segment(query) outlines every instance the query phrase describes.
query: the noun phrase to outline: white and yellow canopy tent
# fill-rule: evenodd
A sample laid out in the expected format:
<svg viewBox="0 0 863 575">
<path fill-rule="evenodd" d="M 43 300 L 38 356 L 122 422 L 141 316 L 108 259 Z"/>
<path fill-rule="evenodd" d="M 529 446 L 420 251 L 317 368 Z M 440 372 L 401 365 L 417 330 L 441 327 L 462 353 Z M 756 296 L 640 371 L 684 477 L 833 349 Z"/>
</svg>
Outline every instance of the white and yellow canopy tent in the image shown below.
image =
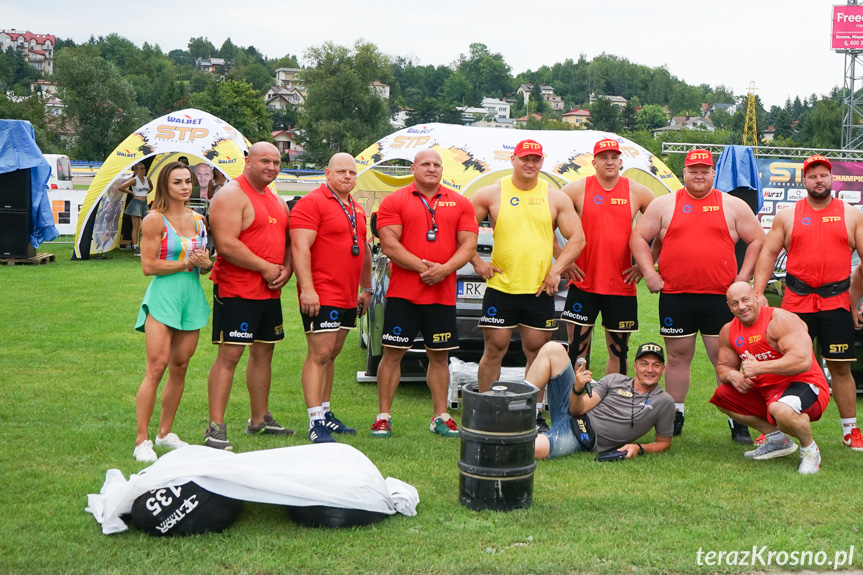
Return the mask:
<svg viewBox="0 0 863 575">
<path fill-rule="evenodd" d="M 79 215 L 75 239 L 75 258 L 86 259 L 92 254 L 104 253 L 119 247 L 123 211 L 126 195 L 116 189 L 130 176 L 129 171 L 134 164 L 143 161 L 148 165 L 148 176 L 155 186 L 161 167 L 181 156 L 187 156 L 191 166 L 204 162 L 218 169 L 233 179 L 242 173 L 246 154 L 250 144 L 241 133 L 224 121 L 206 112 L 195 109 L 186 109 L 171 113 L 150 122 L 129 135 L 105 160 L 89 188 Z"/>
<path fill-rule="evenodd" d="M 370 146 L 356 157 L 359 174 L 354 196 L 368 214 L 375 212 L 383 198 L 389 193 L 407 185 L 413 180 L 412 176 L 390 176 L 372 168 L 395 159 L 411 161 L 419 151 L 430 148 L 438 152 L 443 160 L 443 184 L 469 197 L 478 189 L 512 173 L 511 156 L 517 142 L 532 138 L 541 144 L 545 155 L 542 176 L 559 189 L 565 184 L 595 174 L 591 164 L 594 144 L 602 138 L 612 138 L 620 142 L 623 164 L 622 175 L 646 186 L 656 195 L 664 194 L 682 187 L 680 181 L 663 162 L 638 144 L 612 133 L 586 130 L 558 131 L 518 130 L 472 127 L 435 123 L 409 127 L 389 135 Z"/>
</svg>

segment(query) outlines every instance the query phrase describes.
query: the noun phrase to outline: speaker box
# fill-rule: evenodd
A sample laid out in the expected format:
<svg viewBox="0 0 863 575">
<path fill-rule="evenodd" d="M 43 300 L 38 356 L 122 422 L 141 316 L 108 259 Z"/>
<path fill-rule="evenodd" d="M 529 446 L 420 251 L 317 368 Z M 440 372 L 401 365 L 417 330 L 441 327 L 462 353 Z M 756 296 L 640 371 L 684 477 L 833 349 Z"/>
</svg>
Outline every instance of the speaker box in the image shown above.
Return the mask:
<svg viewBox="0 0 863 575">
<path fill-rule="evenodd" d="M 30 213 L 21 211 L 17 212 L 0 211 L 0 258 L 28 258 L 35 257 L 36 252 L 29 240 L 31 232 Z"/>
<path fill-rule="evenodd" d="M 0 211 L 30 211 L 30 169 L 17 170 L 0 174 Z"/>
</svg>

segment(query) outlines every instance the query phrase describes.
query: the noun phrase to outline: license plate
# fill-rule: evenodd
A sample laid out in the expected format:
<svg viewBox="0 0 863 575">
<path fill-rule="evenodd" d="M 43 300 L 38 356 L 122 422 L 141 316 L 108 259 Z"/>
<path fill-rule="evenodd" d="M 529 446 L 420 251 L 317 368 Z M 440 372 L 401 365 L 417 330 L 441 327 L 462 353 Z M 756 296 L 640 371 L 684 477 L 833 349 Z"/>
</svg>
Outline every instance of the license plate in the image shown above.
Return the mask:
<svg viewBox="0 0 863 575">
<path fill-rule="evenodd" d="M 457 281 L 457 297 L 464 299 L 483 299 L 486 288 L 486 282 L 466 281 Z"/>
</svg>

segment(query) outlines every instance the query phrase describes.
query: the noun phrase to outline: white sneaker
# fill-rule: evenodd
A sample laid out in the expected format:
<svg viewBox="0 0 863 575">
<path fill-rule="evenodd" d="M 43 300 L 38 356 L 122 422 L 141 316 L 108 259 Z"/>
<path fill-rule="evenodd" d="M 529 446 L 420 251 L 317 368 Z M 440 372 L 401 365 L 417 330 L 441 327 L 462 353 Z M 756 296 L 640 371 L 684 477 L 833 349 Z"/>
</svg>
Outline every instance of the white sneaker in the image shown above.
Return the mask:
<svg viewBox="0 0 863 575">
<path fill-rule="evenodd" d="M 801 460 L 798 469 L 798 473 L 803 474 L 812 474 L 817 473 L 820 469 L 820 464 L 821 460 L 820 451 L 806 452 L 801 451 Z"/>
<path fill-rule="evenodd" d="M 133 454 L 136 460 L 141 462 L 150 463 L 157 461 L 157 456 L 153 449 L 153 443 L 148 439 L 135 447 Z"/>
<path fill-rule="evenodd" d="M 171 449 L 176 449 L 190 445 L 188 443 L 181 440 L 179 438 L 175 433 L 168 433 L 164 438 L 160 438 L 157 436 L 155 441 L 155 445 L 159 447 L 165 447 Z"/>
</svg>

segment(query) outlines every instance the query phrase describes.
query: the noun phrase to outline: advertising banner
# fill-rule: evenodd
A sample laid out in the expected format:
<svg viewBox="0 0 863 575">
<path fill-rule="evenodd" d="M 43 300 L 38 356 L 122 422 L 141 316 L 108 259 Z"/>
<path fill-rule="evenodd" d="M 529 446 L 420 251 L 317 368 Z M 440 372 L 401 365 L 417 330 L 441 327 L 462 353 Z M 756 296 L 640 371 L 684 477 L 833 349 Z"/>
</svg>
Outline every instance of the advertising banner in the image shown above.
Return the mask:
<svg viewBox="0 0 863 575">
<path fill-rule="evenodd" d="M 833 12 L 832 23 L 831 50 L 863 50 L 863 6 L 859 5 L 833 5 Z"/>
</svg>

